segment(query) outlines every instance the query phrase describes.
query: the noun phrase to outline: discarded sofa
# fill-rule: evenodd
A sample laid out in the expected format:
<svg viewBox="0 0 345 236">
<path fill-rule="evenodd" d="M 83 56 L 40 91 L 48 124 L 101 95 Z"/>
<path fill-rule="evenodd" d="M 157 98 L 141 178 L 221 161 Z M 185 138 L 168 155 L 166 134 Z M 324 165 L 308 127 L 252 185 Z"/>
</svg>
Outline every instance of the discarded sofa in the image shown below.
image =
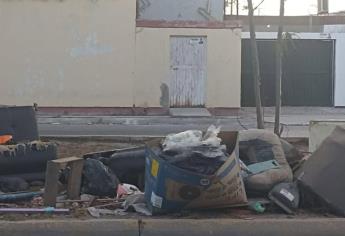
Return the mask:
<svg viewBox="0 0 345 236">
<path fill-rule="evenodd" d="M 298 181 L 302 197 L 309 196 L 313 199 L 316 199 L 317 203 L 328 208 L 335 213 L 345 217 L 345 190 L 344 186 L 345 172 L 345 129 L 341 127 L 336 127 L 332 134 L 322 142 L 320 146 L 296 173 L 295 176 L 298 180 Z"/>
<path fill-rule="evenodd" d="M 39 136 L 35 111 L 33 106 L 0 106 L 0 135 L 11 135 L 13 138 L 13 142 L 17 143 L 22 142 L 34 141 L 39 139 Z"/>
<path fill-rule="evenodd" d="M 46 143 L 38 141 L 39 137 L 35 109 L 31 106 L 0 106 L 0 137 L 10 137 L 9 142 L 2 142 L 6 144 L 10 143 L 12 145 L 0 145 L 0 168 L 1 186 L 5 189 L 10 190 L 16 189 L 19 191 L 23 189 L 22 184 L 16 184 L 22 180 L 17 180 L 20 178 L 27 181 L 44 180 L 47 161 L 57 159 L 57 148 L 55 144 L 51 143 Z"/>
<path fill-rule="evenodd" d="M 254 197 L 259 196 L 264 196 L 266 197 L 270 190 L 276 185 L 283 182 L 291 182 L 293 178 L 292 171 L 287 161 L 279 138 L 274 133 L 264 130 L 244 130 L 239 133 L 239 157 L 247 169 L 243 175 L 247 194 Z"/>
</svg>

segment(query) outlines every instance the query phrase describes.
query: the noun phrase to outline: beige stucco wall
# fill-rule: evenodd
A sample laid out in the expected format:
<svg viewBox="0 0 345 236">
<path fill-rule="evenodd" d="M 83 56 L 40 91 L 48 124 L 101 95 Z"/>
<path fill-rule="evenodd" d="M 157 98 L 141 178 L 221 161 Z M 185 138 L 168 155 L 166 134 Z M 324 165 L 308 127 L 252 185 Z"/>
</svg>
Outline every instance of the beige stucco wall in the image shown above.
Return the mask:
<svg viewBox="0 0 345 236">
<path fill-rule="evenodd" d="M 160 87 L 162 83 L 169 84 L 170 54 L 170 36 L 207 36 L 208 49 L 207 50 L 207 88 L 206 95 L 207 99 L 206 104 L 207 107 L 230 107 L 235 108 L 240 107 L 241 83 L 241 29 L 192 29 L 170 28 L 137 28 L 136 33 L 136 49 L 135 72 L 134 94 L 135 104 L 138 106 L 160 106 L 161 91 Z"/>
<path fill-rule="evenodd" d="M 26 105 L 36 102 L 42 106 L 133 106 L 133 93 L 135 22 L 136 7 L 135 0 L 42 0 L 0 0 L 0 67 L 0 104 Z"/>
<path fill-rule="evenodd" d="M 240 79 L 241 47 L 240 30 L 222 29 L 171 29 L 135 28 L 136 0 L 10 0 L 0 0 L 0 66 L 0 104 L 13 105 L 30 105 L 37 102 L 41 106 L 133 107 L 133 105 L 144 107 L 160 107 L 161 87 L 162 82 L 168 84 L 170 63 L 169 58 L 170 49 L 169 40 L 171 35 L 196 36 L 207 36 L 208 40 L 207 92 L 207 107 L 240 107 Z"/>
</svg>

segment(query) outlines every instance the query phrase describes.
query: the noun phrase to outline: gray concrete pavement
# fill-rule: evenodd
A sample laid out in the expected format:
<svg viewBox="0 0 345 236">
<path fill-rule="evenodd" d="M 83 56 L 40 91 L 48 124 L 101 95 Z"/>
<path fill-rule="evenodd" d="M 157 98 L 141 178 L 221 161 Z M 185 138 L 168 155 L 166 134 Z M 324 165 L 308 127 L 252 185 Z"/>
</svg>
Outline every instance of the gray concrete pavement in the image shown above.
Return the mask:
<svg viewBox="0 0 345 236">
<path fill-rule="evenodd" d="M 336 236 L 345 234 L 345 219 L 329 219 L 287 219 L 279 220 L 271 219 L 249 220 L 216 219 L 204 220 L 182 219 L 168 219 L 160 220 L 154 219 L 144 220 L 139 224 L 137 219 L 119 220 L 67 220 L 33 221 L 11 222 L 0 222 L 0 229 L 1 235 L 8 236 L 35 236 L 39 235 L 60 236 L 89 236 L 93 235 L 102 236 L 163 236 L 201 236 L 205 235 L 226 236 L 251 236 L 255 235 L 276 236 L 276 235 L 283 236 L 320 236 L 329 235 Z"/>
<path fill-rule="evenodd" d="M 223 130 L 238 130 L 256 128 L 255 108 L 243 108 L 237 117 L 204 117 L 196 118 L 159 116 L 161 117 L 116 117 L 112 116 L 84 117 L 38 117 L 39 128 L 41 136 L 161 136 L 190 129 L 198 129 L 205 130 L 210 124 L 221 125 Z M 345 120 L 345 108 L 308 108 L 300 107 L 294 108 L 286 107 L 282 109 L 281 122 L 284 126 L 283 137 L 309 137 L 308 126 L 310 120 Z M 265 108 L 265 119 L 267 129 L 273 130 L 274 112 L 274 108 Z"/>
</svg>

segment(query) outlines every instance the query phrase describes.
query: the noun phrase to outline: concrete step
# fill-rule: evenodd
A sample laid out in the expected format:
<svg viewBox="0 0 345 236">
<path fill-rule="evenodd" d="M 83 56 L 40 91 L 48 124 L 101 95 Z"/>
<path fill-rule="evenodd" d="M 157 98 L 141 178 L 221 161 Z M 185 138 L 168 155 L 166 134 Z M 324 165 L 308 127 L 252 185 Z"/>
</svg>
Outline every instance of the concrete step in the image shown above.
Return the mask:
<svg viewBox="0 0 345 236">
<path fill-rule="evenodd" d="M 211 117 L 211 115 L 209 111 L 205 108 L 170 108 L 169 111 L 171 116 L 176 117 Z"/>
</svg>

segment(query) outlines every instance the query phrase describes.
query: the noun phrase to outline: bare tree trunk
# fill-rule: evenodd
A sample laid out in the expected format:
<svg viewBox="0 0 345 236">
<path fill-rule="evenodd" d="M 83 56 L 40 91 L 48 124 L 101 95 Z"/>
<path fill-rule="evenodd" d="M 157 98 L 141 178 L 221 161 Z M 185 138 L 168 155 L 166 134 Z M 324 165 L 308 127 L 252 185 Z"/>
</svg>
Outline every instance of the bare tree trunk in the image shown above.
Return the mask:
<svg viewBox="0 0 345 236">
<path fill-rule="evenodd" d="M 236 0 L 236 10 L 237 20 L 239 16 L 239 0 Z"/>
<path fill-rule="evenodd" d="M 280 137 L 280 123 L 281 103 L 281 94 L 282 72 L 282 59 L 283 55 L 282 48 L 283 38 L 282 40 L 283 34 L 283 21 L 285 6 L 285 0 L 280 0 L 280 17 L 278 31 L 276 46 L 276 80 L 275 93 L 276 97 L 275 116 L 275 121 L 274 130 L 275 134 L 279 135 Z"/>
<path fill-rule="evenodd" d="M 261 95 L 260 87 L 261 87 L 260 69 L 259 65 L 259 61 L 257 45 L 255 31 L 255 27 L 253 18 L 254 14 L 254 10 L 252 0 L 247 0 L 248 2 L 249 17 L 250 31 L 250 37 L 252 64 L 254 83 L 255 103 L 256 103 L 257 123 L 257 128 L 260 129 L 264 129 L 264 121 L 262 108 Z"/>
</svg>

